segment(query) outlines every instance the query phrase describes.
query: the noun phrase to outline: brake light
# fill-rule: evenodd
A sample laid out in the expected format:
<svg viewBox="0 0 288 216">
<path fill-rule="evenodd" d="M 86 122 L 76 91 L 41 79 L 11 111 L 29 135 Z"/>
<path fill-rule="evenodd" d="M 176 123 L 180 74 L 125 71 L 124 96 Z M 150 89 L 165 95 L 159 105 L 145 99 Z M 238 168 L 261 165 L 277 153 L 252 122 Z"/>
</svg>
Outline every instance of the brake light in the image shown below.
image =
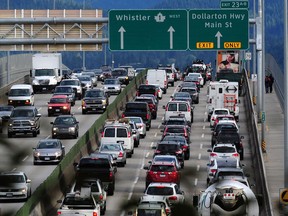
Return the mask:
<svg viewBox="0 0 288 216">
<path fill-rule="evenodd" d="M 122 114 L 122 118 L 125 118 L 125 114 L 123 112 Z"/>
<path fill-rule="evenodd" d="M 174 78 L 174 74 L 172 74 L 172 78 Z"/>
<path fill-rule="evenodd" d="M 177 196 L 170 196 L 169 199 L 170 200 L 176 201 L 177 200 Z"/>
<path fill-rule="evenodd" d="M 100 200 L 103 200 L 103 196 L 102 193 L 99 197 Z"/>
<path fill-rule="evenodd" d="M 215 119 L 215 117 L 212 117 L 212 121 L 216 120 Z"/>
<path fill-rule="evenodd" d="M 131 132 L 128 132 L 127 137 L 130 138 L 131 136 Z"/>
<path fill-rule="evenodd" d="M 188 146 L 184 145 L 181 147 L 184 149 L 188 149 Z"/>
<path fill-rule="evenodd" d="M 162 152 L 160 150 L 156 150 L 156 151 L 154 152 L 158 154 Z"/>
<path fill-rule="evenodd" d="M 184 136 L 187 137 L 188 135 L 186 129 L 184 129 Z"/>
<path fill-rule="evenodd" d="M 217 171 L 217 169 L 211 169 L 211 173 L 215 174 Z"/>
<path fill-rule="evenodd" d="M 101 137 L 104 137 L 104 130 L 101 134 Z"/>
<path fill-rule="evenodd" d="M 26 104 L 30 104 L 30 100 L 26 100 L 25 103 Z"/>
<path fill-rule="evenodd" d="M 146 118 L 147 120 L 151 117 L 150 116 L 149 114 L 146 114 Z"/>
<path fill-rule="evenodd" d="M 109 174 L 109 179 L 112 180 L 113 178 L 113 172 L 111 170 Z"/>
<path fill-rule="evenodd" d="M 217 156 L 217 154 L 215 153 L 211 153 L 210 156 L 213 157 Z"/>
<path fill-rule="evenodd" d="M 136 94 L 136 96 L 139 96 L 139 91 L 137 91 Z"/>
<path fill-rule="evenodd" d="M 148 84 L 148 80 L 146 80 L 146 86 Z"/>
<path fill-rule="evenodd" d="M 119 157 L 123 157 L 124 153 L 123 155 L 123 152 L 119 152 L 118 158 Z"/>
<path fill-rule="evenodd" d="M 177 151 L 176 150 L 176 154 L 182 154 L 184 152 L 181 150 Z"/>
<path fill-rule="evenodd" d="M 160 91 L 156 91 L 155 93 L 154 91 L 154 96 L 157 96 L 157 93 Z"/>
<path fill-rule="evenodd" d="M 97 213 L 98 212 L 93 212 L 93 216 L 98 216 Z"/>
<path fill-rule="evenodd" d="M 171 211 L 170 210 L 169 208 L 166 208 L 165 211 L 167 215 L 169 215 Z"/>
<path fill-rule="evenodd" d="M 168 106 L 166 106 L 165 111 L 168 111 Z"/>
<path fill-rule="evenodd" d="M 61 215 L 61 211 L 59 211 L 58 210 L 57 215 Z"/>
<path fill-rule="evenodd" d="M 192 107 L 188 106 L 188 112 L 191 112 L 191 108 Z"/>
<path fill-rule="evenodd" d="M 235 104 L 237 104 L 237 99 L 235 99 Z"/>
<path fill-rule="evenodd" d="M 232 154 L 233 157 L 239 157 L 239 154 L 237 153 Z"/>
<path fill-rule="evenodd" d="M 164 84 L 165 87 L 167 85 L 167 81 L 165 79 Z"/>
</svg>

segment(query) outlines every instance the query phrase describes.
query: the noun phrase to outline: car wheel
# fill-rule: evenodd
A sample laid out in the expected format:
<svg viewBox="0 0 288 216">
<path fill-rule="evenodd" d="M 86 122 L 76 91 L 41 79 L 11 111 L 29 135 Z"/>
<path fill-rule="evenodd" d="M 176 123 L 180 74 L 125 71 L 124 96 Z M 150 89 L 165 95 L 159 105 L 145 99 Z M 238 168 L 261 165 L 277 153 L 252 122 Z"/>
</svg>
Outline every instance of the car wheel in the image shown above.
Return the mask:
<svg viewBox="0 0 288 216">
<path fill-rule="evenodd" d="M 32 133 L 33 137 L 37 137 L 37 131 L 35 131 Z"/>
<path fill-rule="evenodd" d="M 167 92 L 167 90 L 165 88 L 163 92 L 165 95 Z"/>
<path fill-rule="evenodd" d="M 189 160 L 190 158 L 190 152 L 189 152 L 185 154 L 185 160 Z"/>
<path fill-rule="evenodd" d="M 173 83 L 172 81 L 171 86 L 174 87 L 174 82 Z"/>
<path fill-rule="evenodd" d="M 35 161 L 33 161 L 33 165 L 37 165 L 39 164 Z"/>
<path fill-rule="evenodd" d="M 8 132 L 8 138 L 12 138 L 13 134 L 12 132 Z"/>
<path fill-rule="evenodd" d="M 86 110 L 82 110 L 82 114 L 86 114 L 88 112 Z"/>
<path fill-rule="evenodd" d="M 242 150 L 242 152 L 240 154 L 240 160 L 244 160 L 244 150 Z"/>
<path fill-rule="evenodd" d="M 114 194 L 115 184 L 116 183 L 112 183 L 111 185 L 110 183 L 108 189 L 107 194 L 111 196 Z"/>
<path fill-rule="evenodd" d="M 37 132 L 37 134 L 40 134 L 40 127 Z"/>
<path fill-rule="evenodd" d="M 196 104 L 199 104 L 199 97 L 196 102 Z"/>
<path fill-rule="evenodd" d="M 48 112 L 48 116 L 49 118 L 52 114 Z"/>
</svg>

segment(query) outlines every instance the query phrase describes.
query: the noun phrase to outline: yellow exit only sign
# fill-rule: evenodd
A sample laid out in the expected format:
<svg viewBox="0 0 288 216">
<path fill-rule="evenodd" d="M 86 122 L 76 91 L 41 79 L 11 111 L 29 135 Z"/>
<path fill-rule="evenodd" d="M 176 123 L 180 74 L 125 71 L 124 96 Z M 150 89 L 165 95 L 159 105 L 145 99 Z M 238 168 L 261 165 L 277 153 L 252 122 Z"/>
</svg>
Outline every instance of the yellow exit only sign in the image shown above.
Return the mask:
<svg viewBox="0 0 288 216">
<path fill-rule="evenodd" d="M 227 49 L 241 49 L 241 42 L 224 42 L 224 48 Z"/>
</svg>

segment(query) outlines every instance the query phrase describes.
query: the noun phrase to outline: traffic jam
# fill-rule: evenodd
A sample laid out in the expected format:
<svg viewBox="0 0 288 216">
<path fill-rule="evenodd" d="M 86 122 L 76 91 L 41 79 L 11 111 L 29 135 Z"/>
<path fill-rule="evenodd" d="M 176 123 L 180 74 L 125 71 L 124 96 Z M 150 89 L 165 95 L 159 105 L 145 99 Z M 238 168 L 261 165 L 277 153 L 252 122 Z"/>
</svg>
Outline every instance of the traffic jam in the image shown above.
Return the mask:
<svg viewBox="0 0 288 216">
<path fill-rule="evenodd" d="M 120 119 L 107 119 L 101 130 L 101 138 L 96 151 L 84 156 L 73 164 L 75 169 L 75 181 L 62 199 L 57 201 L 57 215 L 114 215 L 109 211 L 112 204 L 108 202 L 118 194 L 119 175 L 128 167 L 130 160 L 135 159 L 135 155 L 144 154 L 140 169 L 133 169 L 142 181 L 142 193 L 130 194 L 138 201 L 130 205 L 128 199 L 126 208 L 121 209 L 121 215 L 146 216 L 170 216 L 185 215 L 184 211 L 191 207 L 201 215 L 259 215 L 259 207 L 250 176 L 245 170 L 245 140 L 238 122 L 242 121 L 240 114 L 239 83 L 223 78 L 217 81 L 211 78 L 212 68 L 201 60 L 197 60 L 182 73 L 173 65 L 159 65 L 154 69 L 135 70 L 130 67 L 106 68 L 101 71 L 68 71 L 62 78 L 61 83 L 51 90 L 52 94 L 47 104 L 47 117 L 53 117 L 54 121 L 49 122 L 51 129 L 51 136 L 47 139 L 40 139 L 32 150 L 33 165 L 47 164 L 58 165 L 67 153 L 63 143 L 64 139 L 77 139 L 81 136 L 80 129 L 80 122 L 72 110 L 80 103 L 81 115 L 103 114 L 111 102 L 111 95 L 118 96 L 131 79 L 139 73 L 147 73 L 145 82 L 138 87 L 135 97 L 122 107 Z M 8 93 L 8 105 L 0 105 L 1 125 L 7 124 L 7 138 L 17 138 L 19 134 L 36 138 L 40 133 L 40 121 L 42 115 L 35 106 L 34 97 L 36 93 L 42 94 L 48 89 L 34 88 L 28 84 L 13 85 Z M 206 151 L 202 156 L 206 159 L 204 180 L 202 175 L 200 180 L 205 183 L 205 189 L 192 194 L 188 191 L 185 177 L 194 161 L 201 159 L 201 155 L 195 155 L 193 151 L 195 132 L 199 122 L 204 129 L 210 128 L 211 145 L 196 144 Z M 18 199 L 26 201 L 32 194 L 31 184 L 34 182 L 22 171 L 9 171 L 0 173 L 1 182 L 0 199 L 11 200 Z M 205 112 L 204 122 L 198 118 L 200 112 Z M 197 188 L 197 177 L 194 183 Z M 200 110 L 202 105 L 206 110 Z"/>
</svg>

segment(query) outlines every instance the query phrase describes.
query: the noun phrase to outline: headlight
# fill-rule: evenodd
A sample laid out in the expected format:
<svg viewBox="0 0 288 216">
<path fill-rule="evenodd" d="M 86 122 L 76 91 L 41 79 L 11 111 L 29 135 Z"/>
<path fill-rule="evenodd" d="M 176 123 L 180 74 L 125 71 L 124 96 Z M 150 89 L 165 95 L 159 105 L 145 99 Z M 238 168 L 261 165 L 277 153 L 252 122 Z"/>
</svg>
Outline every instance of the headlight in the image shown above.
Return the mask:
<svg viewBox="0 0 288 216">
<path fill-rule="evenodd" d="M 33 121 L 29 121 L 32 127 L 33 126 L 35 125 L 35 122 Z"/>
<path fill-rule="evenodd" d="M 125 77 L 125 79 L 130 79 L 127 77 Z"/>
<path fill-rule="evenodd" d="M 57 127 L 53 127 L 52 130 L 54 131 L 58 131 L 58 128 Z"/>
<path fill-rule="evenodd" d="M 8 126 L 11 127 L 13 126 L 13 123 L 9 123 Z"/>
<path fill-rule="evenodd" d="M 36 79 L 35 79 L 32 81 L 32 85 L 39 85 L 39 81 Z"/>
<path fill-rule="evenodd" d="M 51 105 L 50 107 L 49 105 L 48 109 L 52 109 Z"/>
<path fill-rule="evenodd" d="M 34 154 L 35 157 L 39 157 L 40 156 L 40 152 L 35 151 Z"/>
<path fill-rule="evenodd" d="M 105 105 L 106 104 L 106 100 L 102 100 L 102 105 Z"/>
<path fill-rule="evenodd" d="M 64 111 L 65 110 L 69 108 L 67 106 L 63 106 Z"/>
<path fill-rule="evenodd" d="M 55 151 L 55 155 L 56 157 L 61 156 L 61 151 L 57 151 L 56 153 Z"/>
<path fill-rule="evenodd" d="M 108 89 L 108 87 L 106 86 L 104 86 L 103 89 Z"/>
<path fill-rule="evenodd" d="M 27 193 L 27 188 L 22 188 L 20 189 L 23 194 Z"/>
<path fill-rule="evenodd" d="M 69 127 L 69 132 L 75 132 L 75 127 Z"/>
</svg>

